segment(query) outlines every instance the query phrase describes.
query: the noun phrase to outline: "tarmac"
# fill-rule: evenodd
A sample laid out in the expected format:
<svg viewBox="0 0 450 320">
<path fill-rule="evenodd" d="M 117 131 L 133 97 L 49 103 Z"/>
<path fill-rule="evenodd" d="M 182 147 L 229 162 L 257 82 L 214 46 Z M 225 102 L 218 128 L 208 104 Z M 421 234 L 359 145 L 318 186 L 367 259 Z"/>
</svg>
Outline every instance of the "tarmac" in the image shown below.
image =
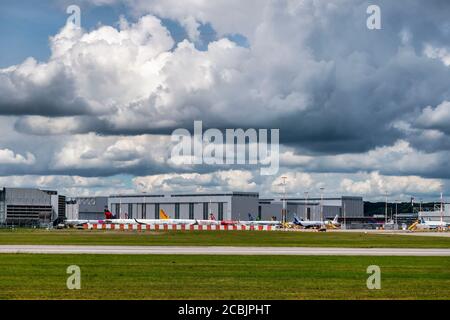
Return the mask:
<svg viewBox="0 0 450 320">
<path fill-rule="evenodd" d="M 302 256 L 450 256 L 450 249 L 421 249 L 399 248 L 335 248 L 313 247 L 233 247 L 211 246 L 107 246 L 79 245 L 0 245 L 0 254 L 14 253 L 29 254 L 105 254 L 128 255 L 279 255 Z"/>
</svg>

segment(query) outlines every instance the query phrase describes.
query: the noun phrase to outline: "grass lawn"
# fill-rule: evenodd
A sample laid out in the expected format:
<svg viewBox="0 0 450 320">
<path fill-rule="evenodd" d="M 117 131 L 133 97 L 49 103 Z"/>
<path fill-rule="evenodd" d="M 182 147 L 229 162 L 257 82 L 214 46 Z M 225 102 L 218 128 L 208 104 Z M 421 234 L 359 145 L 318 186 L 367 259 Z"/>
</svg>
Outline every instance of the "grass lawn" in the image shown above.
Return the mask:
<svg viewBox="0 0 450 320">
<path fill-rule="evenodd" d="M 74 244 L 83 245 L 87 244 L 108 245 L 185 245 L 194 246 L 198 245 L 213 246 L 293 246 L 316 247 L 357 247 L 368 248 L 372 247 L 385 248 L 450 248 L 450 237 L 427 237 L 365 233 L 313 232 L 285 232 L 231 231 L 162 231 L 154 232 L 148 231 L 140 232 L 134 231 L 50 230 L 17 229 L 15 230 L 0 230 L 0 245 L 15 244 L 44 244 L 51 245 Z"/>
<path fill-rule="evenodd" d="M 116 255 L 39 255 L 5 254 L 0 256 L 0 299 L 394 299 L 450 299 L 450 257 L 361 257 L 257 256 L 184 256 L 158 255 L 138 256 Z M 81 290 L 67 290 L 66 285 L 67 276 L 66 268 L 70 265 L 78 265 L 81 269 Z M 367 277 L 366 270 L 369 265 L 378 265 L 381 269 L 381 290 L 368 290 L 366 286 Z"/>
</svg>

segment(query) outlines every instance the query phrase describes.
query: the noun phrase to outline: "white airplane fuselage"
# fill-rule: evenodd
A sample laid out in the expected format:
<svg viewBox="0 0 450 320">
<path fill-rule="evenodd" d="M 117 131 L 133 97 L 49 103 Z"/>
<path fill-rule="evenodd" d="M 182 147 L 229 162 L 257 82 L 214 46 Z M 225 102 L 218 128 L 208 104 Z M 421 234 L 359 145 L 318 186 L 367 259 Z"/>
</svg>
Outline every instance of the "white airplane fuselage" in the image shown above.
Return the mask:
<svg viewBox="0 0 450 320">
<path fill-rule="evenodd" d="M 209 220 L 182 219 L 106 219 L 102 220 L 66 220 L 66 225 L 71 225 L 94 224 L 138 224 L 145 225 L 149 224 L 150 225 L 162 224 L 175 225 L 192 225 L 196 224 L 203 225 L 219 225 L 221 221 Z"/>
<path fill-rule="evenodd" d="M 296 224 L 304 227 L 305 228 L 320 228 L 326 226 L 330 226 L 339 227 L 340 225 L 340 223 L 338 221 L 338 216 L 337 216 L 333 219 L 335 220 L 317 221 L 301 220 L 297 218 L 294 220 L 294 224 Z"/>
<path fill-rule="evenodd" d="M 426 221 L 422 220 L 417 226 L 418 228 L 427 229 L 448 228 L 450 225 L 450 223 L 448 223 L 444 221 Z"/>
<path fill-rule="evenodd" d="M 281 222 L 279 221 L 239 221 L 239 224 L 245 225 L 249 225 L 266 226 L 270 225 L 272 226 L 281 225 Z"/>
</svg>

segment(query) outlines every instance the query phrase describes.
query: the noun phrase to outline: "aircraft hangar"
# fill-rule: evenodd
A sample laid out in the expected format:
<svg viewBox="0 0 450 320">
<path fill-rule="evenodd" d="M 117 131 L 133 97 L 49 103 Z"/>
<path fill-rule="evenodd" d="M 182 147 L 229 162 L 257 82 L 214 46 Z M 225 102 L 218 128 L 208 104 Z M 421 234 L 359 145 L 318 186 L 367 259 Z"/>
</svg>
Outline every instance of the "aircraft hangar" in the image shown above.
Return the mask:
<svg viewBox="0 0 450 320">
<path fill-rule="evenodd" d="M 286 203 L 288 213 L 287 217 L 290 221 L 295 216 L 309 220 L 319 220 L 322 213 L 325 219 L 331 219 L 337 215 L 341 216 L 345 213 L 347 217 L 364 217 L 363 197 L 343 197 L 301 199 L 297 198 L 281 198 L 261 199 L 257 192 L 225 192 L 223 193 L 191 193 L 119 195 L 110 195 L 108 202 L 108 207 L 117 218 L 158 219 L 160 210 L 161 209 L 172 218 L 179 219 L 208 219 L 211 213 L 218 220 L 248 220 L 250 214 L 253 219 L 269 220 L 273 217 L 280 219 L 283 206 Z"/>
</svg>

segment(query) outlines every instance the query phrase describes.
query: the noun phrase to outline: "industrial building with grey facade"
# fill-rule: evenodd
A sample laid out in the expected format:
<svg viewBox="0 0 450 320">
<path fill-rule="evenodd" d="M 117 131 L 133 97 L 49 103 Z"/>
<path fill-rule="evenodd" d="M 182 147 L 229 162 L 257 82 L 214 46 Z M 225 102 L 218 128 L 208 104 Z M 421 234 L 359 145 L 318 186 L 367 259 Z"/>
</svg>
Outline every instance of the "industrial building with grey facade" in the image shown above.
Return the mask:
<svg viewBox="0 0 450 320">
<path fill-rule="evenodd" d="M 51 223 L 58 220 L 63 221 L 66 216 L 66 197 L 59 195 L 57 191 L 43 190 L 28 188 L 0 188 L 0 224 L 23 225 L 39 225 L 43 223 Z"/>
<path fill-rule="evenodd" d="M 332 219 L 337 215 L 341 217 L 344 215 L 349 218 L 364 217 L 363 197 L 332 197 L 304 199 L 294 198 L 282 198 L 260 199 L 259 193 L 247 192 L 225 192 L 227 193 L 155 194 L 123 195 L 113 195 L 109 197 L 108 206 L 114 216 L 122 218 L 153 219 L 159 219 L 160 208 L 173 219 L 207 219 L 211 213 L 217 220 L 248 220 L 249 216 L 259 220 L 281 219 L 281 214 L 284 204 L 287 209 L 287 220 L 292 221 L 296 216 L 305 220 L 320 220 L 323 214 L 323 219 Z"/>
<path fill-rule="evenodd" d="M 66 205 L 66 218 L 69 220 L 100 220 L 105 218 L 104 212 L 108 207 L 108 197 L 102 196 L 97 197 L 78 197 L 68 198 Z"/>
<path fill-rule="evenodd" d="M 246 220 L 250 218 L 260 220 L 281 219 L 281 214 L 284 204 L 287 209 L 287 221 L 292 221 L 295 216 L 307 220 L 331 219 L 337 215 L 351 218 L 363 217 L 363 199 L 359 197 L 332 197 L 303 199 L 297 198 L 279 198 L 261 199 L 258 192 L 189 193 L 114 195 L 107 197 L 80 197 L 68 198 L 53 191 L 25 188 L 0 188 L 0 224 L 33 225 L 65 220 L 99 220 L 104 219 L 104 210 L 109 209 L 115 218 L 160 219 L 160 208 L 172 219 L 209 219 L 211 214 L 218 220 Z"/>
</svg>

